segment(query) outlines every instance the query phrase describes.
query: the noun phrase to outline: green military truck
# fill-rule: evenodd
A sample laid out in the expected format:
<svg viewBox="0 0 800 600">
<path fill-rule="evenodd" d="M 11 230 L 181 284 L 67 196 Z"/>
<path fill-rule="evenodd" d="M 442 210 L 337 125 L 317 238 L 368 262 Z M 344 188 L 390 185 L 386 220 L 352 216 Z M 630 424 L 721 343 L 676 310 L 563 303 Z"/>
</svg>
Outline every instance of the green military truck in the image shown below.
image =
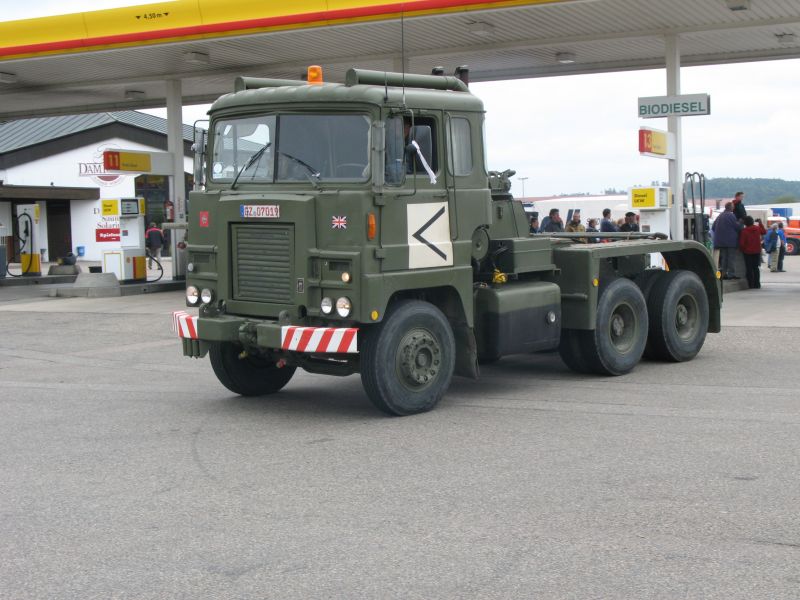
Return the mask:
<svg viewBox="0 0 800 600">
<path fill-rule="evenodd" d="M 216 376 L 229 390 L 242 395 L 271 395 L 287 384 L 298 367 L 314 373 L 343 376 L 359 372 L 368 397 L 381 410 L 398 416 L 431 410 L 447 391 L 453 374 L 477 379 L 480 365 L 510 354 L 558 350 L 565 363 L 577 372 L 618 375 L 630 372 L 644 355 L 667 361 L 686 361 L 698 354 L 707 333 L 720 330 L 721 285 L 710 253 L 694 241 L 669 241 L 662 235 L 611 234 L 625 238 L 596 243 L 580 234 L 532 235 L 522 205 L 511 197 L 506 173 L 489 173 L 486 164 L 483 103 L 469 91 L 461 69 L 456 76 L 400 74 L 350 69 L 344 84 L 251 78 L 237 79 L 235 92 L 219 98 L 211 108 L 203 187 L 191 193 L 188 219 L 187 306 L 199 308 L 197 315 L 178 310 L 173 319 L 187 357 L 208 355 Z M 650 253 L 661 253 L 669 269 L 647 269 Z"/>
</svg>

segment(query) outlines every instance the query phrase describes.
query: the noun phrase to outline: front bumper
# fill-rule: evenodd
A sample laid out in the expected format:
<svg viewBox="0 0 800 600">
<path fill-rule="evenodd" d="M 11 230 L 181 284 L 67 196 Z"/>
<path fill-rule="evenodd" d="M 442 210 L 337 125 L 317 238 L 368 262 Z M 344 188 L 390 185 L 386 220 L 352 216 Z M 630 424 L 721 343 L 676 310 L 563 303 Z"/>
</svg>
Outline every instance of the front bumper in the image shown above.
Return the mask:
<svg viewBox="0 0 800 600">
<path fill-rule="evenodd" d="M 174 311 L 172 331 L 183 339 L 184 355 L 197 357 L 204 356 L 208 349 L 208 342 L 230 342 L 279 351 L 313 354 L 358 354 L 358 328 L 312 327 L 279 324 L 275 321 L 254 320 L 226 315 L 210 318 L 194 316 L 184 311 Z"/>
</svg>

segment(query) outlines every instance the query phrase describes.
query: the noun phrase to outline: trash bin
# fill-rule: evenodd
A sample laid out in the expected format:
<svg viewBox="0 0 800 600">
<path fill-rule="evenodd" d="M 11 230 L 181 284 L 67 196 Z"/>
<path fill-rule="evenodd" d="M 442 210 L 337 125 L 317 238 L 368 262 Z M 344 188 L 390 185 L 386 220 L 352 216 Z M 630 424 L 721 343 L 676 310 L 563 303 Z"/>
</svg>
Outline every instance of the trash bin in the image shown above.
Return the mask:
<svg viewBox="0 0 800 600">
<path fill-rule="evenodd" d="M 84 257 L 85 255 L 85 246 L 77 246 L 76 249 L 76 253 L 78 257 Z"/>
</svg>

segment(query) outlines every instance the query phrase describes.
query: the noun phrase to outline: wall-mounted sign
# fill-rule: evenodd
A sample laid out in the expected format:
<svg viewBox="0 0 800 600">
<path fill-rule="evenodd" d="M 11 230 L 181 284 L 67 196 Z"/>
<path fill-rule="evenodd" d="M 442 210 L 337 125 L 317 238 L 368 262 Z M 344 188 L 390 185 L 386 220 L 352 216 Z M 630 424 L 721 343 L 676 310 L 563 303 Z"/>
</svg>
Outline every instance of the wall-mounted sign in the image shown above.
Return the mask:
<svg viewBox="0 0 800 600">
<path fill-rule="evenodd" d="M 673 116 L 694 116 L 710 114 L 710 97 L 707 93 L 690 95 L 646 97 L 639 97 L 638 102 L 638 113 L 640 118 L 659 118 Z"/>
<path fill-rule="evenodd" d="M 675 157 L 675 137 L 672 133 L 665 131 L 642 127 L 639 131 L 639 152 L 643 155 L 659 158 L 666 158 L 671 159 Z"/>
<path fill-rule="evenodd" d="M 103 229 L 99 228 L 96 231 L 96 242 L 121 242 L 121 233 L 119 228 L 114 229 L 108 228 Z"/>
</svg>

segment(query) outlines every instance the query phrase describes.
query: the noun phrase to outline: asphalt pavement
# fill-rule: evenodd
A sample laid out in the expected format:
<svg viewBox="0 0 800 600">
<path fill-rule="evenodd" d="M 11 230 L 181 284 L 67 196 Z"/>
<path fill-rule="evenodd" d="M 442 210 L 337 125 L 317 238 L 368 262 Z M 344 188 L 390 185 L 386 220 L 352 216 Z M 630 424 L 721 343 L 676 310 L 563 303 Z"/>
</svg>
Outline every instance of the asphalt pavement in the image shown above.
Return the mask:
<svg viewBox="0 0 800 600">
<path fill-rule="evenodd" d="M 172 310 L 184 308 L 180 292 L 109 298 L 52 298 L 47 289 L 0 288 L 0 599 L 57 598 L 271 598 L 577 598 L 800 598 L 800 395 L 796 381 L 800 290 L 800 257 L 786 257 L 787 273 L 763 274 L 763 289 L 726 295 L 722 333 L 710 335 L 698 358 L 686 364 L 642 363 L 628 376 L 609 378 L 573 374 L 552 353 L 510 357 L 484 368 L 479 382 L 456 378 L 445 400 L 430 414 L 388 419 L 370 405 L 356 376 L 335 378 L 299 372 L 281 394 L 266 398 L 240 398 L 218 384 L 207 361 L 184 358 L 169 325 Z"/>
</svg>

